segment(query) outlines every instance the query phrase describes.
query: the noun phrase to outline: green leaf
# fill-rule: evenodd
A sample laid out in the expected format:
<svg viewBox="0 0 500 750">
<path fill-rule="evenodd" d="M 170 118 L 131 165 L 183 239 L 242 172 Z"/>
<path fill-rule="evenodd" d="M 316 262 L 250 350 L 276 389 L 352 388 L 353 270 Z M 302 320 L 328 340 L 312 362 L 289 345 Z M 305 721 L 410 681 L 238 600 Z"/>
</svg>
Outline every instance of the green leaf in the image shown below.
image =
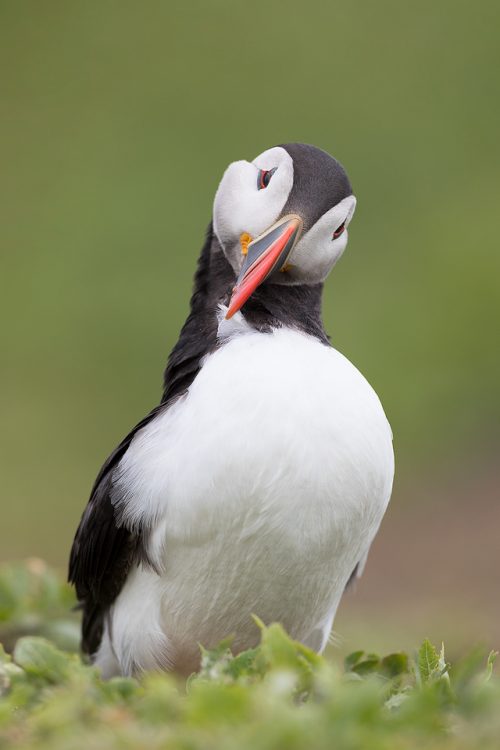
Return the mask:
<svg viewBox="0 0 500 750">
<path fill-rule="evenodd" d="M 366 676 L 380 671 L 381 661 L 379 656 L 375 654 L 368 654 L 365 658 L 360 661 L 352 668 L 352 672 L 361 676 Z"/>
<path fill-rule="evenodd" d="M 409 659 L 407 653 L 402 652 L 387 655 L 381 660 L 380 667 L 381 673 L 390 678 L 394 678 L 409 673 Z"/>
<path fill-rule="evenodd" d="M 418 654 L 418 670 L 422 683 L 427 683 L 435 676 L 435 672 L 439 670 L 439 655 L 435 648 L 428 639 L 425 639 L 420 648 Z"/>
<path fill-rule="evenodd" d="M 47 640 L 39 637 L 25 637 L 18 640 L 13 655 L 14 662 L 21 667 L 30 675 L 41 678 L 45 681 L 55 684 L 66 681 L 68 678 L 75 659 L 60 651 Z"/>
<path fill-rule="evenodd" d="M 346 672 L 350 672 L 353 668 L 361 659 L 365 653 L 363 650 L 358 650 L 351 653 L 345 657 L 344 662 L 344 668 Z"/>
<path fill-rule="evenodd" d="M 256 669 L 263 675 L 273 671 L 286 672 L 294 678 L 296 693 L 308 692 L 313 688 L 315 674 L 324 661 L 319 655 L 304 645 L 291 639 L 282 626 L 276 622 L 267 627 L 261 624 L 261 644 L 255 660 Z"/>
</svg>

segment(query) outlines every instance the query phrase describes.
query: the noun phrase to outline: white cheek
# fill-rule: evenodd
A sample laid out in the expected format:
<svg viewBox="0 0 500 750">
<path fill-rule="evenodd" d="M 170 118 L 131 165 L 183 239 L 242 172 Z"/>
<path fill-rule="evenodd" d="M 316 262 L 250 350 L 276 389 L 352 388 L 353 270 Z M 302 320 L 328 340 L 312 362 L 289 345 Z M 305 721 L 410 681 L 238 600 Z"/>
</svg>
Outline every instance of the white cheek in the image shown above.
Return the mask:
<svg viewBox="0 0 500 750">
<path fill-rule="evenodd" d="M 252 163 L 241 161 L 232 163 L 226 171 L 217 191 L 214 202 L 214 229 L 230 260 L 234 263 L 238 260 L 230 256 L 242 233 L 247 232 L 253 237 L 259 235 L 277 220 L 286 202 L 293 183 L 293 162 L 288 153 L 279 146 L 263 153 Z M 278 167 L 266 189 L 257 190 L 258 169 L 269 169 Z"/>
<path fill-rule="evenodd" d="M 354 212 L 356 201 L 355 196 L 349 196 L 343 200 L 320 218 L 295 247 L 289 260 L 291 267 L 286 275 L 289 281 L 296 282 L 308 281 L 312 283 L 323 281 L 345 250 L 348 239 L 348 233 L 346 229 L 336 240 L 331 239 L 335 230 L 343 221 L 348 225 Z"/>
</svg>

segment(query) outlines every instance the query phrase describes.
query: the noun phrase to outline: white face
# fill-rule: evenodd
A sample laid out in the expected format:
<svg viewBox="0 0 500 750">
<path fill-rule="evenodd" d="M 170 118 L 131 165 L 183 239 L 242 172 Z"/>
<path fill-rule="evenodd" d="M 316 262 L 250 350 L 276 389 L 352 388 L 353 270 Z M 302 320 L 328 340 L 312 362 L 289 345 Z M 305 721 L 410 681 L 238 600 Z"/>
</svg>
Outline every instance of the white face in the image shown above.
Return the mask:
<svg viewBox="0 0 500 750">
<path fill-rule="evenodd" d="M 268 230 L 281 216 L 293 186 L 294 170 L 292 158 L 284 148 L 274 147 L 260 154 L 253 162 L 239 161 L 232 163 L 225 172 L 215 196 L 213 213 L 215 233 L 236 274 L 240 271 L 244 258 L 241 241 L 242 235 L 249 235 L 252 240 Z M 342 254 L 347 244 L 347 227 L 355 210 L 356 198 L 351 194 L 329 210 L 298 240 L 288 260 L 285 272 L 276 273 L 272 280 L 277 283 L 315 283 L 324 280 L 335 263 Z M 259 189 L 258 179 L 261 170 L 275 170 L 265 189 Z"/>
<path fill-rule="evenodd" d="M 294 248 L 290 257 L 288 274 L 292 282 L 298 283 L 304 281 L 316 282 L 323 281 L 345 250 L 348 239 L 348 233 L 347 228 L 352 218 L 356 204 L 356 198 L 352 195 L 345 198 L 323 215 L 306 234 L 301 237 Z M 334 236 L 339 232 L 338 237 Z"/>
</svg>

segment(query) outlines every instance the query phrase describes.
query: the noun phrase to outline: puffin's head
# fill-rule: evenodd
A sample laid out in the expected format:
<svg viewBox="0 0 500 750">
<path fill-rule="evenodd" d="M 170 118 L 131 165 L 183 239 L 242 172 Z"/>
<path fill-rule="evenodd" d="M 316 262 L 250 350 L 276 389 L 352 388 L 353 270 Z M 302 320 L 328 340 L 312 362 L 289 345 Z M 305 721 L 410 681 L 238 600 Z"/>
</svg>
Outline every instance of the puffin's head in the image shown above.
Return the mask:
<svg viewBox="0 0 500 750">
<path fill-rule="evenodd" d="M 215 233 L 237 277 L 226 317 L 231 317 L 245 302 L 259 285 L 266 281 L 282 284 L 313 284 L 323 281 L 345 249 L 347 242 L 347 228 L 354 212 L 356 201 L 348 178 L 342 166 L 327 153 L 313 146 L 302 144 L 288 144 L 269 149 L 255 158 L 253 162 L 239 161 L 232 163 L 225 172 L 215 196 L 213 217 Z"/>
</svg>

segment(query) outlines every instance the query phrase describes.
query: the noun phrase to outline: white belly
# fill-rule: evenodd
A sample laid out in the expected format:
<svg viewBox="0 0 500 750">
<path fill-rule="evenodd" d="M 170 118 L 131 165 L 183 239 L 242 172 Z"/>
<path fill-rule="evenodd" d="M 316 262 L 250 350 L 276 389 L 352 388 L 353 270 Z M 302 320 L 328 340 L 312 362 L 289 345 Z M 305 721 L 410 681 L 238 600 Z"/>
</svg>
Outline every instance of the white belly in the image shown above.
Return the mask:
<svg viewBox="0 0 500 750">
<path fill-rule="evenodd" d="M 188 393 L 138 433 L 121 463 L 115 498 L 123 498 L 126 522 L 152 526 L 149 551 L 163 574 L 140 568 L 132 572 L 111 611 L 113 651 L 123 673 L 162 666 L 189 670 L 197 666 L 199 643 L 211 647 L 230 634 L 236 651 L 254 645 L 259 636 L 251 615 L 256 613 L 264 622 L 280 621 L 292 636 L 319 650 L 323 649 L 342 591 L 356 564 L 364 557 L 381 521 L 390 496 L 393 476 L 393 459 L 391 431 L 378 398 L 364 378 L 343 355 L 304 334 L 284 328 L 264 335 L 243 326 L 243 333 L 230 339 L 208 358 Z M 106 633 L 97 662 L 109 663 L 109 637 Z"/>
</svg>

